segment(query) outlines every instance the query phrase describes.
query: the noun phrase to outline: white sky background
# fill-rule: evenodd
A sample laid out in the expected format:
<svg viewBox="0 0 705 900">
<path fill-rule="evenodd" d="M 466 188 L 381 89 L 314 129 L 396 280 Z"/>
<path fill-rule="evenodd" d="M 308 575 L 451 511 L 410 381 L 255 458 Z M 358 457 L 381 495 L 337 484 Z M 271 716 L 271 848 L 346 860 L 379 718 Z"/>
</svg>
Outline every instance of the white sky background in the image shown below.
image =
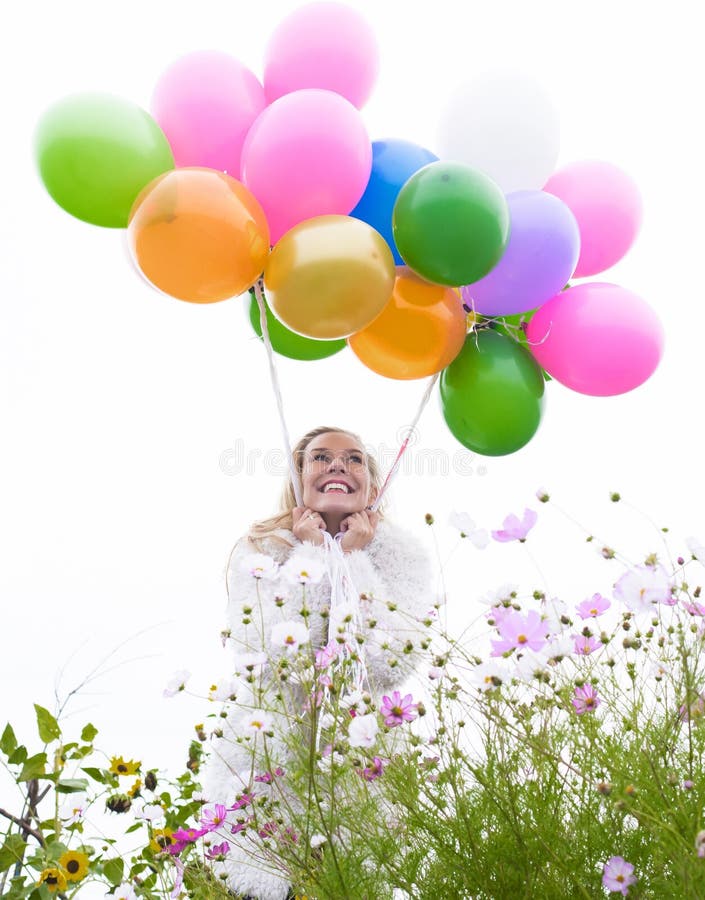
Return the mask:
<svg viewBox="0 0 705 900">
<path fill-rule="evenodd" d="M 63 666 L 62 696 L 124 640 L 111 662 L 121 664 L 81 693 L 69 709 L 77 729 L 90 718 L 101 731 L 105 750 L 176 770 L 206 704 L 184 697 L 165 702 L 161 690 L 174 669 L 192 669 L 194 686 L 206 686 L 226 669 L 218 638 L 225 602 L 223 571 L 230 547 L 251 521 L 273 511 L 283 476 L 266 472 L 261 456 L 282 446 L 263 348 L 252 334 L 240 299 L 203 307 L 161 297 L 137 276 L 124 252 L 121 233 L 80 223 L 54 205 L 35 174 L 31 131 L 48 104 L 76 90 L 111 91 L 148 107 L 153 85 L 164 67 L 185 52 L 213 47 L 229 51 L 261 76 L 264 44 L 273 26 L 299 3 L 131 0 L 113 4 L 64 0 L 13 5 L 4 12 L 0 48 L 2 111 L 0 219 L 0 392 L 2 435 L 0 442 L 0 730 L 9 718 L 28 740 L 34 740 L 32 702 L 53 708 L 54 681 Z M 372 139 L 399 136 L 434 149 L 438 112 L 454 86 L 487 66 L 514 66 L 544 80 L 562 115 L 562 163 L 593 156 L 619 164 L 635 178 L 645 197 L 644 227 L 628 257 L 603 277 L 642 295 L 658 311 L 667 332 L 667 352 L 658 373 L 639 390 L 618 398 L 588 398 L 550 382 L 544 423 L 529 447 L 507 458 L 473 458 L 450 436 L 434 396 L 421 420 L 418 440 L 393 488 L 393 517 L 432 544 L 423 514 L 434 512 L 444 553 L 457 543 L 445 523 L 452 508 L 469 511 L 481 526 L 498 528 L 506 514 L 532 505 L 541 515 L 530 545 L 554 592 L 572 604 L 597 589 L 608 591 L 622 569 L 603 561 L 553 509 L 537 505 L 533 492 L 541 485 L 580 521 L 638 559 L 657 546 L 654 532 L 626 507 L 609 504 L 608 491 L 616 490 L 679 535 L 704 534 L 702 452 L 697 435 L 703 384 L 701 264 L 703 191 L 702 91 L 705 75 L 695 3 L 662 4 L 603 2 L 362 2 L 352 4 L 367 14 L 381 42 L 381 74 L 364 116 Z M 357 431 L 388 463 L 423 393 L 425 382 L 395 382 L 372 374 L 346 351 L 328 360 L 308 363 L 277 359 L 292 437 L 317 424 L 339 424 Z M 541 587 L 523 547 L 494 545 L 482 554 L 464 543 L 447 569 L 450 620 L 460 627 L 478 615 L 477 596 L 506 581 Z M 224 451 L 238 448 L 250 462 L 249 471 L 226 475 L 219 464 Z M 417 454 L 434 450 L 435 470 Z M 472 472 L 456 471 L 459 458 Z"/>
</svg>

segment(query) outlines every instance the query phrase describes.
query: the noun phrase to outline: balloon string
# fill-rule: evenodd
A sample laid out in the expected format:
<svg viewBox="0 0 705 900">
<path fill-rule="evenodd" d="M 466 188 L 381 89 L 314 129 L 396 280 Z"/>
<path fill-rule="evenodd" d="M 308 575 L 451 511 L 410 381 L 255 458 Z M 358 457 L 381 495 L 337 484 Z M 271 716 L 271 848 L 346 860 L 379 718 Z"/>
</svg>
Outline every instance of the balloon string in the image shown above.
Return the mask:
<svg viewBox="0 0 705 900">
<path fill-rule="evenodd" d="M 265 306 L 261 283 L 259 279 L 254 284 L 254 293 L 259 309 L 261 331 L 267 354 L 272 387 L 275 395 L 282 431 L 286 455 L 288 463 L 297 506 L 303 506 L 300 478 L 294 462 L 290 439 L 284 415 L 282 398 L 275 366 L 273 352 L 268 330 Z"/>
<path fill-rule="evenodd" d="M 397 472 L 401 458 L 406 450 L 411 436 L 413 434 L 422 412 L 429 400 L 433 389 L 440 375 L 440 371 L 431 378 L 412 422 L 408 429 L 397 455 L 387 475 L 379 493 L 369 509 L 374 512 L 379 506 L 383 497 Z"/>
</svg>

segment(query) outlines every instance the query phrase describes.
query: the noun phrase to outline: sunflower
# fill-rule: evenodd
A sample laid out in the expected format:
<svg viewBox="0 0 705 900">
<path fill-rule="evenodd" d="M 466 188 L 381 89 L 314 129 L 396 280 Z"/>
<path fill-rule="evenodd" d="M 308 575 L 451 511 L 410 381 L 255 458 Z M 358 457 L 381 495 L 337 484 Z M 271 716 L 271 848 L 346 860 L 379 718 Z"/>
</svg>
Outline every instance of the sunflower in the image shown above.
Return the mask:
<svg viewBox="0 0 705 900">
<path fill-rule="evenodd" d="M 133 775 L 138 773 L 140 768 L 141 763 L 138 761 L 125 761 L 122 756 L 117 757 L 112 757 L 111 760 L 110 772 L 119 775 Z"/>
<path fill-rule="evenodd" d="M 153 832 L 149 847 L 156 853 L 167 851 L 170 845 L 174 844 L 173 831 L 169 828 L 162 829 L 155 829 Z"/>
<path fill-rule="evenodd" d="M 59 858 L 59 864 L 64 871 L 67 881 L 76 882 L 84 878 L 88 871 L 89 865 L 89 859 L 87 855 L 81 852 L 75 851 L 67 851 Z"/>
<path fill-rule="evenodd" d="M 67 883 L 66 877 L 60 869 L 51 867 L 43 870 L 41 873 L 37 885 L 45 883 L 51 893 L 55 893 L 57 890 L 61 892 L 66 891 Z"/>
<path fill-rule="evenodd" d="M 142 783 L 141 779 L 137 779 L 134 783 L 131 788 L 128 789 L 127 794 L 133 799 L 140 796 L 141 791 Z"/>
</svg>

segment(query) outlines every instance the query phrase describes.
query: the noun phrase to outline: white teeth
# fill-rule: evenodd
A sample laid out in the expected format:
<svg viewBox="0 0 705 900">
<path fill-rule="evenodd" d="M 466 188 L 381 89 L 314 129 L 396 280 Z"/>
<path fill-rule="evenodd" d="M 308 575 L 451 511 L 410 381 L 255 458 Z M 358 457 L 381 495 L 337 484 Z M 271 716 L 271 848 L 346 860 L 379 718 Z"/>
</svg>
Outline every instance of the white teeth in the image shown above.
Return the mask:
<svg viewBox="0 0 705 900">
<path fill-rule="evenodd" d="M 340 483 L 331 482 L 324 486 L 323 492 L 328 492 L 333 490 L 344 491 L 346 494 L 351 492 L 347 485 Z"/>
</svg>

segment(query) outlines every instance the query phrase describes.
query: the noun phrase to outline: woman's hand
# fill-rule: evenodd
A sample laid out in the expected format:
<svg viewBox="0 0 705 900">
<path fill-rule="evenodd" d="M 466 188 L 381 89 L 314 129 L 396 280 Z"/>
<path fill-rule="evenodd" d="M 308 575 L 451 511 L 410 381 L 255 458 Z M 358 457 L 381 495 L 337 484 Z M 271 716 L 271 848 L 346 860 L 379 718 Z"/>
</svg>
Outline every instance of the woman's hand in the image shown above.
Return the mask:
<svg viewBox="0 0 705 900">
<path fill-rule="evenodd" d="M 314 510 L 304 507 L 296 507 L 292 510 L 293 520 L 292 530 L 295 537 L 301 541 L 309 541 L 317 545 L 322 545 L 324 540 L 322 531 L 326 529 L 326 524 L 322 517 Z"/>
<path fill-rule="evenodd" d="M 346 552 L 365 548 L 373 539 L 379 519 L 379 513 L 364 510 L 352 514 L 344 519 L 341 523 L 340 529 L 344 535 L 340 542 L 342 549 Z"/>
</svg>

